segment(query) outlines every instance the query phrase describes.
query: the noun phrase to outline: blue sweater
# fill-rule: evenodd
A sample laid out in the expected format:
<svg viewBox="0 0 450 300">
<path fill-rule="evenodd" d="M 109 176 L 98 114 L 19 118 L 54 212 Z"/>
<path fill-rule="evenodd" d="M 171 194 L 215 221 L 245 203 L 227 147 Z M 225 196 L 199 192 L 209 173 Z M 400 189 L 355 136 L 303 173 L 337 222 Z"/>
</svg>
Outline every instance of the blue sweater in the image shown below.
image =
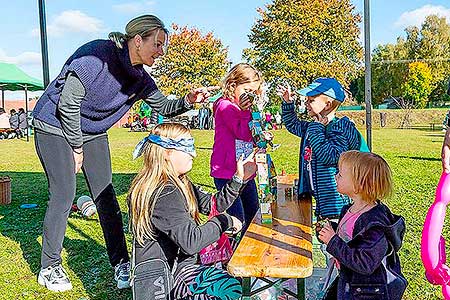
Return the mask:
<svg viewBox="0 0 450 300">
<path fill-rule="evenodd" d="M 326 126 L 318 122 L 311 122 L 303 121 L 298 118 L 294 108 L 294 103 L 282 103 L 282 118 L 288 131 L 300 137 L 301 137 L 299 166 L 299 184 L 298 188 L 299 194 L 306 192 L 312 194 L 316 201 L 316 216 L 323 218 L 339 216 L 342 209 L 349 201 L 348 197 L 342 195 L 338 193 L 336 183 L 334 177 L 337 170 L 337 166 L 340 154 L 349 150 L 358 150 L 360 146 L 360 135 L 355 126 L 347 117 L 334 119 Z M 307 170 L 308 162 L 305 158 L 305 149 L 310 149 L 312 153 L 310 163 L 311 173 Z M 314 191 L 310 186 L 314 186 Z"/>
<path fill-rule="evenodd" d="M 104 133 L 118 121 L 131 107 L 137 100 L 146 98 L 157 90 L 156 84 L 141 65 L 132 66 L 129 56 L 128 48 L 125 44 L 122 50 L 117 48 L 113 42 L 108 40 L 94 40 L 80 47 L 66 62 L 57 78 L 49 85 L 34 108 L 33 116 L 37 119 L 56 127 L 61 128 L 57 107 L 65 82 L 68 72 L 74 72 L 83 84 L 86 94 L 80 108 L 81 120 L 81 129 L 83 133 L 95 134 Z"/>
</svg>

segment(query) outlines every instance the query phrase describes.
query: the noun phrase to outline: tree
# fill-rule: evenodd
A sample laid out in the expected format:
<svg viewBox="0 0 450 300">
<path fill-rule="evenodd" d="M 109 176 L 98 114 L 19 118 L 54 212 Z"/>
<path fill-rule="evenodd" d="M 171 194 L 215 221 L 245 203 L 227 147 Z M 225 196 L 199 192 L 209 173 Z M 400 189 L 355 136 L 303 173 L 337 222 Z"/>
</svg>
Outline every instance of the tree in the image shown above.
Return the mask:
<svg viewBox="0 0 450 300">
<path fill-rule="evenodd" d="M 431 71 L 427 64 L 422 62 L 414 62 L 409 64 L 408 68 L 409 68 L 407 79 L 403 85 L 404 93 L 404 98 L 412 100 L 416 107 L 421 108 L 425 108 L 428 101 L 428 97 L 432 90 L 432 76 Z"/>
<path fill-rule="evenodd" d="M 445 19 L 434 15 L 429 15 L 425 20 L 421 27 L 412 26 L 405 29 L 406 38 L 398 38 L 396 44 L 379 45 L 373 52 L 372 57 L 372 87 L 374 103 L 377 103 L 388 97 L 402 97 L 407 93 L 411 96 L 410 91 L 406 92 L 404 89 L 407 86 L 406 81 L 409 77 L 410 68 L 408 63 L 415 62 L 425 62 L 432 75 L 431 82 L 431 91 L 426 100 L 430 100 L 436 102 L 448 99 L 444 92 L 450 75 L 450 26 Z"/>
<path fill-rule="evenodd" d="M 167 53 L 156 63 L 152 69 L 152 74 L 158 81 L 158 87 L 166 94 L 172 94 L 180 97 L 188 93 L 189 90 L 196 87 L 210 85 L 217 85 L 224 76 L 230 63 L 227 61 L 228 49 L 222 45 L 221 41 L 215 38 L 211 32 L 203 35 L 198 29 L 183 27 L 173 24 L 172 27 L 174 31 L 169 38 L 169 45 Z"/>
<path fill-rule="evenodd" d="M 354 12 L 354 7 L 349 0 L 274 0 L 272 4 L 268 4 L 265 9 L 259 9 L 260 18 L 253 27 L 249 36 L 249 40 L 253 47 L 243 51 L 246 59 L 262 72 L 272 91 L 275 84 L 279 83 L 279 78 L 287 79 L 296 88 L 304 86 L 317 77 L 332 76 L 347 85 L 352 79 L 357 77 L 361 70 L 362 48 L 358 41 L 359 33 L 358 23 L 361 19 L 360 15 Z"/>
<path fill-rule="evenodd" d="M 402 86 L 407 74 L 408 69 L 406 64 L 400 61 L 407 59 L 407 53 L 404 39 L 399 38 L 395 44 L 380 45 L 373 50 L 372 59 L 372 103 L 375 105 L 383 102 L 384 99 L 391 97 L 402 97 L 404 93 Z M 364 88 L 364 82 L 362 82 L 362 88 Z"/>
</svg>

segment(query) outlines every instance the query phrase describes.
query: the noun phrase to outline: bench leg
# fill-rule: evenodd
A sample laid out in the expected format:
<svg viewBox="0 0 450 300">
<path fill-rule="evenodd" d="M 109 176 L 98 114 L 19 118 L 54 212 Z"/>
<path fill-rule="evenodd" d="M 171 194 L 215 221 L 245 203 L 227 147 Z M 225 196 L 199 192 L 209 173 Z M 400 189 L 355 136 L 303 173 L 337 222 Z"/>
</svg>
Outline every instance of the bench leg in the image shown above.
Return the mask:
<svg viewBox="0 0 450 300">
<path fill-rule="evenodd" d="M 244 277 L 242 281 L 242 299 L 245 300 L 250 300 L 251 292 L 251 278 L 249 277 Z"/>
<path fill-rule="evenodd" d="M 305 279 L 303 278 L 297 278 L 297 299 L 300 300 L 304 300 L 306 299 L 305 292 Z"/>
</svg>

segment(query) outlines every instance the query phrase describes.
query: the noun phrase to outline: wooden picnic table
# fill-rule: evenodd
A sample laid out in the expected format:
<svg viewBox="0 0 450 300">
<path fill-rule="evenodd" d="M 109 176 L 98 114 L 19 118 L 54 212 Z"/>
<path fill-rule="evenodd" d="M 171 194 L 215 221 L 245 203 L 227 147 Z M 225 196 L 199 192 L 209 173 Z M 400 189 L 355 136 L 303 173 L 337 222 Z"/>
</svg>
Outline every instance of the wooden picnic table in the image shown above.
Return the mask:
<svg viewBox="0 0 450 300">
<path fill-rule="evenodd" d="M 276 278 L 282 281 L 291 278 L 297 278 L 297 293 L 295 294 L 284 288 L 286 293 L 300 299 L 305 299 L 305 278 L 311 276 L 313 271 L 312 250 L 312 238 L 311 199 L 292 199 L 298 197 L 284 197 L 284 191 L 278 190 L 278 200 L 272 203 L 272 224 L 263 224 L 257 214 L 241 241 L 228 264 L 227 269 L 230 274 L 236 277 L 243 277 L 243 293 L 244 299 L 258 293 L 276 283 L 269 278 Z M 267 285 L 252 291 L 251 277 L 257 278 L 264 281 Z"/>
</svg>

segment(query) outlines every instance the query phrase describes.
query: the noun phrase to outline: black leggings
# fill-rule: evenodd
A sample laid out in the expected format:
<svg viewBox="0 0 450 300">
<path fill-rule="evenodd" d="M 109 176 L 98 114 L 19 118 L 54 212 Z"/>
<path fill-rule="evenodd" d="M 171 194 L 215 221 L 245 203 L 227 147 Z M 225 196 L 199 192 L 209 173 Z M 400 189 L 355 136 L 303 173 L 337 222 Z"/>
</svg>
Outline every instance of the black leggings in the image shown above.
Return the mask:
<svg viewBox="0 0 450 300">
<path fill-rule="evenodd" d="M 63 136 L 36 131 L 35 138 L 36 150 L 48 180 L 49 200 L 43 224 L 43 229 L 41 263 L 42 269 L 61 261 L 61 254 L 68 218 L 75 195 L 76 189 L 76 175 L 74 171 L 74 163 L 72 149 Z M 125 262 L 129 261 L 123 229 L 123 223 L 120 209 L 112 183 L 112 173 L 108 139 L 107 135 L 101 135 L 83 144 L 84 157 L 82 169 L 92 197 L 96 204 L 110 262 L 113 267 L 121 261 Z"/>
</svg>

